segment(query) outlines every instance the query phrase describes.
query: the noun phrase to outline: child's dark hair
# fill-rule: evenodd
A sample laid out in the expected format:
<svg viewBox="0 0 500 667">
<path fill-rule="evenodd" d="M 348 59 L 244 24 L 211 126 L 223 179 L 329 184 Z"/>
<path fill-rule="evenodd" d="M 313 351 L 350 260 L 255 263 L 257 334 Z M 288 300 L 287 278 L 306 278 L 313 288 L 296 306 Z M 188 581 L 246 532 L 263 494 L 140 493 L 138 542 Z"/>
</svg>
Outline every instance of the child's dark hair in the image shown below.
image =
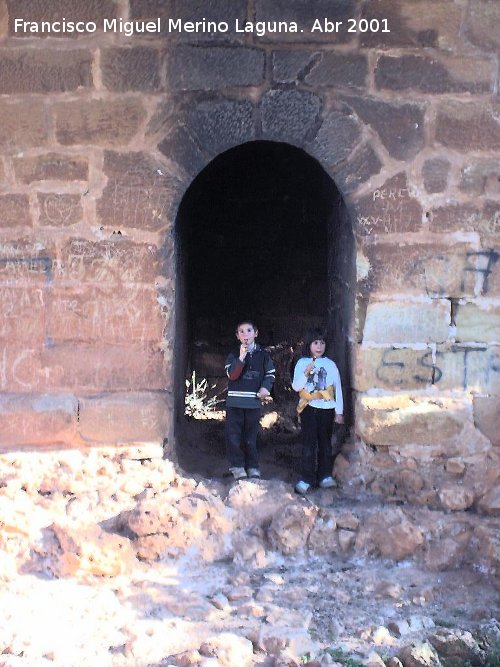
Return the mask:
<svg viewBox="0 0 500 667">
<path fill-rule="evenodd" d="M 240 319 L 236 325 L 235 329 L 237 333 L 239 327 L 243 324 L 248 324 L 252 326 L 254 330 L 258 329 L 253 319 Z"/>
<path fill-rule="evenodd" d="M 303 356 L 307 357 L 311 357 L 310 345 L 316 340 L 322 340 L 327 344 L 327 335 L 325 330 L 319 327 L 307 329 L 304 336 L 303 351 Z"/>
</svg>

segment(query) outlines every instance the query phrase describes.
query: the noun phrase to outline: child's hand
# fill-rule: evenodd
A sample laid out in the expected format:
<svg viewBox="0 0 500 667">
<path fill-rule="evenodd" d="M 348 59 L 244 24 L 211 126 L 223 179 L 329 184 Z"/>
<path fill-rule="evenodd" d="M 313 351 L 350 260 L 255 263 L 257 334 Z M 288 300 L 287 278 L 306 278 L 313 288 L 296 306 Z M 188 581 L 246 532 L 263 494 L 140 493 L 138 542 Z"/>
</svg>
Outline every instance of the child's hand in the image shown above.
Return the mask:
<svg viewBox="0 0 500 667">
<path fill-rule="evenodd" d="M 304 373 L 307 377 L 314 369 L 314 362 L 310 362 L 306 367 L 304 371 Z"/>
<path fill-rule="evenodd" d="M 340 424 L 344 424 L 344 415 L 342 414 L 336 414 L 334 419 L 335 423 Z"/>
<path fill-rule="evenodd" d="M 257 397 L 260 399 L 265 397 L 270 396 L 270 392 L 266 389 L 267 388 L 261 387 L 257 393 Z"/>
<path fill-rule="evenodd" d="M 240 352 L 239 357 L 241 361 L 244 361 L 248 351 L 248 349 L 247 345 L 243 344 L 241 344 L 240 347 Z"/>
</svg>

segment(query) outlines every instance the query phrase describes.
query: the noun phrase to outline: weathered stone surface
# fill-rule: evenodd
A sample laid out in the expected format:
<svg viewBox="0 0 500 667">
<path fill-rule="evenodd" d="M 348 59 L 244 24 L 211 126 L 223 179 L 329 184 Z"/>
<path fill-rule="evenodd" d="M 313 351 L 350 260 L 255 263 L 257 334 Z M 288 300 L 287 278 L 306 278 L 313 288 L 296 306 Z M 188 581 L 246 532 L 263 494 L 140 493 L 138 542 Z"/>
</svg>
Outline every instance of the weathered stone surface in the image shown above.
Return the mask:
<svg viewBox="0 0 500 667">
<path fill-rule="evenodd" d="M 438 3 L 431 0 L 399 0 L 374 0 L 363 7 L 362 16 L 369 21 L 375 19 L 379 19 L 379 30 L 369 30 L 361 35 L 361 45 L 369 47 L 396 47 L 400 46 L 423 47 L 432 47 L 448 50 L 454 49 L 460 41 L 460 27 L 462 23 L 462 7 L 451 0 L 442 0 Z M 383 19 L 386 19 L 390 32 L 384 32 Z"/>
<path fill-rule="evenodd" d="M 389 56 L 380 56 L 375 71 L 375 83 L 379 89 L 402 90 L 417 90 L 421 92 L 438 94 L 456 92 L 483 93 L 491 91 L 494 79 L 491 60 L 481 59 L 476 59 L 469 57 L 449 57 L 434 53 L 433 57 L 428 57 L 417 55 Z"/>
<path fill-rule="evenodd" d="M 461 433 L 466 416 L 464 409 L 459 403 L 449 402 L 436 402 L 426 398 L 413 399 L 406 395 L 380 396 L 358 396 L 356 407 L 357 420 L 356 429 L 359 436 L 367 443 L 379 446 L 398 446 L 408 443 L 419 445 L 426 445 L 443 442 Z"/>
<path fill-rule="evenodd" d="M 261 104 L 262 130 L 263 138 L 271 140 L 287 141 L 293 143 L 302 143 L 309 133 L 315 126 L 321 106 L 321 101 L 318 96 L 310 92 L 294 90 L 285 91 L 279 90 L 272 90 L 263 97 Z"/>
<path fill-rule="evenodd" d="M 40 210 L 39 224 L 46 226 L 59 227 L 69 226 L 77 223 L 81 221 L 83 216 L 83 211 L 81 199 L 80 195 L 48 193 L 38 193 L 37 197 Z"/>
<path fill-rule="evenodd" d="M 475 303 L 466 303 L 458 307 L 455 319 L 457 328 L 456 341 L 491 342 L 500 342 L 500 308 L 495 306 L 487 307 L 483 307 L 479 304 Z"/>
<path fill-rule="evenodd" d="M 417 350 L 409 348 L 371 348 L 357 345 L 354 349 L 354 360 L 353 387 L 359 391 L 366 391 L 375 387 L 393 390 L 421 389 L 432 385 L 435 372 L 435 367 L 433 362 L 431 349 Z"/>
<path fill-rule="evenodd" d="M 181 45 L 176 48 L 170 56 L 168 64 L 168 82 L 170 87 L 179 90 L 214 90 L 231 86 L 252 86 L 262 84 L 264 77 L 265 54 L 262 50 L 245 47 L 193 47 L 186 45 Z"/>
<path fill-rule="evenodd" d="M 23 238 L 9 242 L 0 243 L 0 284 L 18 287 L 28 284 L 32 288 L 44 286 L 52 277 L 52 267 L 55 260 L 56 251 L 52 242 L 46 243 L 36 240 Z"/>
<path fill-rule="evenodd" d="M 144 46 L 136 46 L 131 48 L 114 47 L 105 49 L 101 53 L 101 67 L 103 84 L 110 90 L 124 92 L 135 90 L 144 92 L 157 90 L 160 86 L 160 56 L 158 50 Z"/>
<path fill-rule="evenodd" d="M 451 345 L 438 345 L 436 351 L 436 359 L 435 382 L 439 389 L 458 391 L 466 391 L 476 394 L 483 394 L 500 395 L 500 349 L 498 345 L 489 346 L 485 345 L 479 346 L 463 344 L 453 344 Z"/>
<path fill-rule="evenodd" d="M 483 261 L 479 262 L 477 273 L 487 271 L 488 273 L 483 275 L 483 282 L 490 282 L 495 276 L 491 275 L 497 270 L 495 248 L 497 244 L 498 233 L 500 226 L 500 207 L 498 202 L 486 200 L 482 209 L 473 203 L 468 204 L 450 203 L 444 206 L 430 210 L 430 230 L 438 232 L 456 232 L 469 231 L 478 233 L 484 250 L 478 250 L 470 255 L 472 265 L 474 260 L 483 257 Z M 475 278 L 480 276 L 471 276 Z"/>
<path fill-rule="evenodd" d="M 348 158 L 346 163 L 342 163 L 341 168 L 335 167 L 333 169 L 335 182 L 337 186 L 344 195 L 354 190 L 361 184 L 365 182 L 372 176 L 379 173 L 382 167 L 382 163 L 374 150 L 370 144 L 365 144 L 351 154 Z"/>
<path fill-rule="evenodd" d="M 32 226 L 32 223 L 28 196 L 21 194 L 6 194 L 0 196 L 0 228 Z"/>
<path fill-rule="evenodd" d="M 278 484 L 271 484 L 262 480 L 251 484 L 237 484 L 230 489 L 227 502 L 228 506 L 236 511 L 235 523 L 239 527 L 251 528 L 255 526 L 264 526 L 269 524 L 273 516 L 291 502 L 292 498 L 289 485 L 282 483 Z"/>
<path fill-rule="evenodd" d="M 479 430 L 496 446 L 500 446 L 500 412 L 498 409 L 498 398 L 486 396 L 475 396 L 473 400 L 474 419 L 474 423 Z"/>
<path fill-rule="evenodd" d="M 379 242 L 366 244 L 364 250 L 369 268 L 368 274 L 360 284 L 360 289 L 370 295 L 383 294 L 389 295 L 395 292 L 436 297 L 453 297 L 474 296 L 476 287 L 476 277 L 473 272 L 475 251 L 473 245 L 464 243 L 448 244 L 400 244 Z"/>
<path fill-rule="evenodd" d="M 124 442 L 162 441 L 169 431 L 171 408 L 164 394 L 160 393 L 137 393 L 129 392 L 122 394 L 114 394 L 91 397 L 79 398 L 79 412 L 77 428 L 81 438 L 88 442 L 107 442 L 111 443 Z"/>
<path fill-rule="evenodd" d="M 309 535 L 308 544 L 309 549 L 315 553 L 322 554 L 330 554 L 337 553 L 339 548 L 337 538 L 336 523 L 333 511 L 330 513 L 322 512 L 317 518 Z"/>
<path fill-rule="evenodd" d="M 57 139 L 62 145 L 89 144 L 113 147 L 127 145 L 136 134 L 142 122 L 145 118 L 145 113 L 142 103 L 138 98 L 124 97 L 119 100 L 89 99 L 59 103 L 54 106 Z"/>
<path fill-rule="evenodd" d="M 71 281 L 88 284 L 95 283 L 101 285 L 116 285 L 124 283 L 145 284 L 152 286 L 156 278 L 162 274 L 163 266 L 162 252 L 153 243 L 137 243 L 122 236 L 117 235 L 111 239 L 92 241 L 82 238 L 69 239 L 62 248 L 60 254 L 60 262 L 55 273 L 54 280 L 55 284 Z"/>
<path fill-rule="evenodd" d="M 30 445 L 73 445 L 75 440 L 75 432 L 77 409 L 77 402 L 74 396 L 68 394 L 24 395 L 4 393 L 0 398 L 0 447 L 5 450 L 14 449 L 19 446 Z"/>
<path fill-rule="evenodd" d="M 422 208 L 408 184 L 406 173 L 400 172 L 385 182 L 381 187 L 376 189 L 370 194 L 362 198 L 355 204 L 356 228 L 361 235 L 410 232 L 420 230 L 422 223 Z"/>
<path fill-rule="evenodd" d="M 88 159 L 83 156 L 66 155 L 58 153 L 48 153 L 31 157 L 14 157 L 12 161 L 16 178 L 21 183 L 31 183 L 37 181 L 51 180 L 70 181 L 87 181 L 89 169 L 88 164 Z"/>
<path fill-rule="evenodd" d="M 336 164 L 345 159 L 351 152 L 358 142 L 361 135 L 360 127 L 354 116 L 338 111 L 333 111 L 327 114 L 313 141 L 309 145 L 309 150 L 314 157 L 319 160 L 323 166 L 328 167 Z"/>
<path fill-rule="evenodd" d="M 446 190 L 451 163 L 445 158 L 438 158 L 427 159 L 422 168 L 422 173 L 425 190 L 430 194 L 442 192 Z"/>
<path fill-rule="evenodd" d="M 24 286 L 15 286 L 13 287 L 5 287 L 0 290 L 0 311 L 2 315 L 0 322 L 0 340 L 16 342 L 30 342 L 33 346 L 43 340 L 46 334 L 44 325 L 45 317 L 45 310 L 47 306 L 47 295 L 44 289 L 39 287 L 35 288 Z"/>
<path fill-rule="evenodd" d="M 435 649 L 430 644 L 426 642 L 417 641 L 407 646 L 400 650 L 399 655 L 405 667 L 442 667 L 442 664 Z"/>
<path fill-rule="evenodd" d="M 438 106 L 436 121 L 436 141 L 449 148 L 464 152 L 481 150 L 486 151 L 498 151 L 500 147 L 500 125 L 497 120 L 498 111 L 495 106 L 484 103 L 478 104 L 471 102 L 449 101 Z"/>
<path fill-rule="evenodd" d="M 455 511 L 461 511 L 471 507 L 474 502 L 474 492 L 470 489 L 463 486 L 453 485 L 449 485 L 440 489 L 438 494 L 441 502 L 444 508 Z"/>
<path fill-rule="evenodd" d="M 465 37 L 474 45 L 487 49 L 498 51 L 500 44 L 500 39 L 497 28 L 500 21 L 500 12 L 498 3 L 493 0 L 481 0 L 471 4 L 468 9 L 468 14 L 464 24 Z"/>
<path fill-rule="evenodd" d="M 497 193 L 500 176 L 500 167 L 496 158 L 470 158 L 470 161 L 461 169 L 461 181 L 459 185 L 459 189 L 471 196 L 483 194 L 487 186 L 491 186 Z"/>
<path fill-rule="evenodd" d="M 229 148 L 255 139 L 255 131 L 253 115 L 253 105 L 247 101 L 242 102 L 227 100 L 221 101 L 205 101 L 194 106 L 188 113 L 188 129 L 197 138 L 199 143 L 208 154 L 214 156 Z"/>
<path fill-rule="evenodd" d="M 456 629 L 450 630 L 443 627 L 429 635 L 429 641 L 435 649 L 442 660 L 454 664 L 481 664 L 484 662 L 482 653 L 476 641 L 470 632 Z"/>
<path fill-rule="evenodd" d="M 121 287 L 119 290 L 113 287 L 82 286 L 69 287 L 54 287 L 52 294 L 52 311 L 47 326 L 47 333 L 54 342 L 76 341 L 85 343 L 94 341 L 112 344 L 131 342 L 161 342 L 164 323 L 160 306 L 157 301 L 156 290 L 138 286 Z"/>
<path fill-rule="evenodd" d="M 497 482 L 497 485 L 480 498 L 477 504 L 479 512 L 493 516 L 500 516 L 500 488 Z"/>
<path fill-rule="evenodd" d="M 429 544 L 425 558 L 425 566 L 432 571 L 443 571 L 458 567 L 460 566 L 463 560 L 465 551 L 465 545 L 454 539 L 447 537 L 435 541 Z"/>
<path fill-rule="evenodd" d="M 303 80 L 305 76 L 309 71 L 323 56 L 322 52 L 318 51 L 302 50 L 278 50 L 272 52 L 272 72 L 273 82 L 278 83 L 294 83 Z"/>
<path fill-rule="evenodd" d="M 420 529 L 408 519 L 401 510 L 389 510 L 380 515 L 373 514 L 359 529 L 355 545 L 356 550 L 369 553 L 375 553 L 396 560 L 401 560 L 414 554 L 424 544 L 424 537 Z"/>
<path fill-rule="evenodd" d="M 92 87 L 92 63 L 93 57 L 90 51 L 84 50 L 68 50 L 70 51 L 19 49 L 0 49 L 0 94 L 63 92 Z"/>
<path fill-rule="evenodd" d="M 420 151 L 424 144 L 424 106 L 412 103 L 394 103 L 363 97 L 345 97 L 346 101 L 356 112 L 360 119 L 371 126 L 379 136 L 382 143 L 391 156 L 398 160 L 406 160 L 413 157 Z"/>
<path fill-rule="evenodd" d="M 366 56 L 361 54 L 342 54 L 331 51 L 327 51 L 315 56 L 315 63 L 312 67 L 308 67 L 308 71 L 303 78 L 304 82 L 311 86 L 320 88 L 325 87 L 338 87 L 361 88 L 365 86 L 368 69 Z"/>
<path fill-rule="evenodd" d="M 422 302 L 405 302 L 397 301 L 369 302 L 363 334 L 363 342 L 393 344 L 442 342 L 447 339 L 450 320 L 450 314 L 449 301 L 438 299 Z"/>
<path fill-rule="evenodd" d="M 157 230 L 165 228 L 170 223 L 169 212 L 178 196 L 179 183 L 167 170 L 149 155 L 141 152 L 117 153 L 107 151 L 104 158 L 104 171 L 108 180 L 101 199 L 97 203 L 97 213 L 101 224 L 112 227 L 116 232 L 124 228 L 151 229 Z"/>
<path fill-rule="evenodd" d="M 43 145 L 47 138 L 48 134 L 45 115 L 44 105 L 37 100 L 31 100 L 29 106 L 24 102 L 13 102 L 9 100 L 0 100 L 0 116 L 2 119 L 0 126 L 0 147 L 5 148 L 12 151 L 30 147 Z"/>
<path fill-rule="evenodd" d="M 254 661 L 253 648 L 252 642 L 245 638 L 235 634 L 227 632 L 223 632 L 214 637 L 210 637 L 201 644 L 199 650 L 201 655 L 216 658 L 223 667 L 232 667 L 236 665 L 243 667 L 250 667 Z"/>
<path fill-rule="evenodd" d="M 168 133 L 158 146 L 159 151 L 169 159 L 183 169 L 186 174 L 193 178 L 206 164 L 206 159 L 191 135 L 185 127 L 177 127 Z"/>
<path fill-rule="evenodd" d="M 27 21 L 35 23 L 40 23 L 44 20 L 59 21 L 66 20 L 87 22 L 94 21 L 100 30 L 105 18 L 110 20 L 116 17 L 117 9 L 116 4 L 111 0 L 89 0 L 83 4 L 77 0 L 62 0 L 55 6 L 50 8 L 50 13 L 47 12 L 47 6 L 43 0 L 23 0 L 22 11 L 22 18 Z M 9 11 L 9 32 L 11 36 L 20 37 L 47 37 L 47 33 L 37 32 L 31 32 L 29 24 L 26 30 L 22 28 L 15 33 L 14 18 L 20 18 L 20 9 L 16 0 L 6 0 Z M 57 33 L 51 31 L 50 36 L 64 38 L 77 37 L 78 33 L 63 32 Z"/>
<path fill-rule="evenodd" d="M 274 515 L 268 531 L 268 538 L 272 548 L 277 549 L 286 555 L 294 554 L 304 549 L 316 518 L 317 508 L 310 506 L 305 506 L 294 503 L 285 506 L 282 513 L 278 515 Z"/>
</svg>

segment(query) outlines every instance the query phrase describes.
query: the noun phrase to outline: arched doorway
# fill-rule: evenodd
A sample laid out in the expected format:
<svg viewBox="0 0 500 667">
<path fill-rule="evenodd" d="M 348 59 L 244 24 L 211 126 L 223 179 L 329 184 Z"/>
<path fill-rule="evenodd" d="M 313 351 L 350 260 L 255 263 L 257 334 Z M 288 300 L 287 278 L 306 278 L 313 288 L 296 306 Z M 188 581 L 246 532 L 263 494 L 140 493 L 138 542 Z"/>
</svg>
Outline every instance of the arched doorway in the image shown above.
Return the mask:
<svg viewBox="0 0 500 667">
<path fill-rule="evenodd" d="M 213 392 L 222 391 L 225 385 L 224 359 L 235 343 L 234 326 L 242 317 L 257 321 L 261 344 L 271 347 L 278 371 L 273 410 L 288 417 L 289 433 L 295 399 L 288 380 L 306 326 L 322 325 L 327 327 L 331 341 L 330 354 L 337 361 L 342 374 L 349 407 L 348 334 L 353 312 L 352 278 L 354 262 L 354 244 L 352 230 L 342 198 L 334 183 L 318 162 L 302 150 L 285 143 L 254 141 L 231 149 L 216 157 L 194 180 L 183 197 L 176 221 L 177 262 L 176 379 L 177 458 L 187 472 L 205 474 L 218 465 L 209 466 L 207 456 L 219 456 L 221 472 L 225 467 L 222 424 L 215 424 L 212 430 L 205 424 L 187 434 L 182 397 L 186 380 L 195 371 L 197 380 L 206 379 Z"/>
</svg>

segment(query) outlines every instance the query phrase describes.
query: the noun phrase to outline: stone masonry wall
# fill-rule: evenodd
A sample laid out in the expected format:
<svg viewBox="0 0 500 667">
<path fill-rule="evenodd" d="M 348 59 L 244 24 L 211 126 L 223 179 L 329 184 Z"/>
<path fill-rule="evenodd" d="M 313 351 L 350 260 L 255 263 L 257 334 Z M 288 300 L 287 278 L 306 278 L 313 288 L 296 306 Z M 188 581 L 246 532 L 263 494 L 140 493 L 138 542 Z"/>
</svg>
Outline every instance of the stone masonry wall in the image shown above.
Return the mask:
<svg viewBox="0 0 500 667">
<path fill-rule="evenodd" d="M 350 213 L 357 244 L 356 310 L 350 338 L 353 358 L 352 385 L 356 394 L 355 432 L 368 447 L 339 463 L 346 472 L 354 467 L 369 486 L 383 494 L 386 475 L 400 475 L 390 488 L 432 504 L 437 497 L 435 475 L 453 490 L 469 489 L 465 506 L 481 503 L 498 480 L 500 364 L 499 162 L 500 134 L 498 97 L 500 4 L 495 0 L 315 0 L 214 0 L 203 4 L 190 0 L 108 0 L 104 2 L 0 0 L 0 299 L 0 447 L 160 441 L 168 435 L 167 453 L 172 454 L 172 350 L 175 314 L 175 216 L 184 192 L 199 171 L 224 150 L 255 139 L 288 142 L 316 158 L 340 189 Z M 16 16 L 32 21 L 65 18 L 84 21 L 162 19 L 163 34 L 127 36 L 98 29 L 93 35 L 49 37 L 13 30 Z M 231 30 L 222 34 L 166 33 L 168 17 L 227 21 Z M 299 33 L 235 33 L 234 20 L 297 21 Z M 348 20 L 386 19 L 391 32 L 347 32 Z M 338 33 L 310 32 L 315 18 L 344 21 Z"/>
</svg>

